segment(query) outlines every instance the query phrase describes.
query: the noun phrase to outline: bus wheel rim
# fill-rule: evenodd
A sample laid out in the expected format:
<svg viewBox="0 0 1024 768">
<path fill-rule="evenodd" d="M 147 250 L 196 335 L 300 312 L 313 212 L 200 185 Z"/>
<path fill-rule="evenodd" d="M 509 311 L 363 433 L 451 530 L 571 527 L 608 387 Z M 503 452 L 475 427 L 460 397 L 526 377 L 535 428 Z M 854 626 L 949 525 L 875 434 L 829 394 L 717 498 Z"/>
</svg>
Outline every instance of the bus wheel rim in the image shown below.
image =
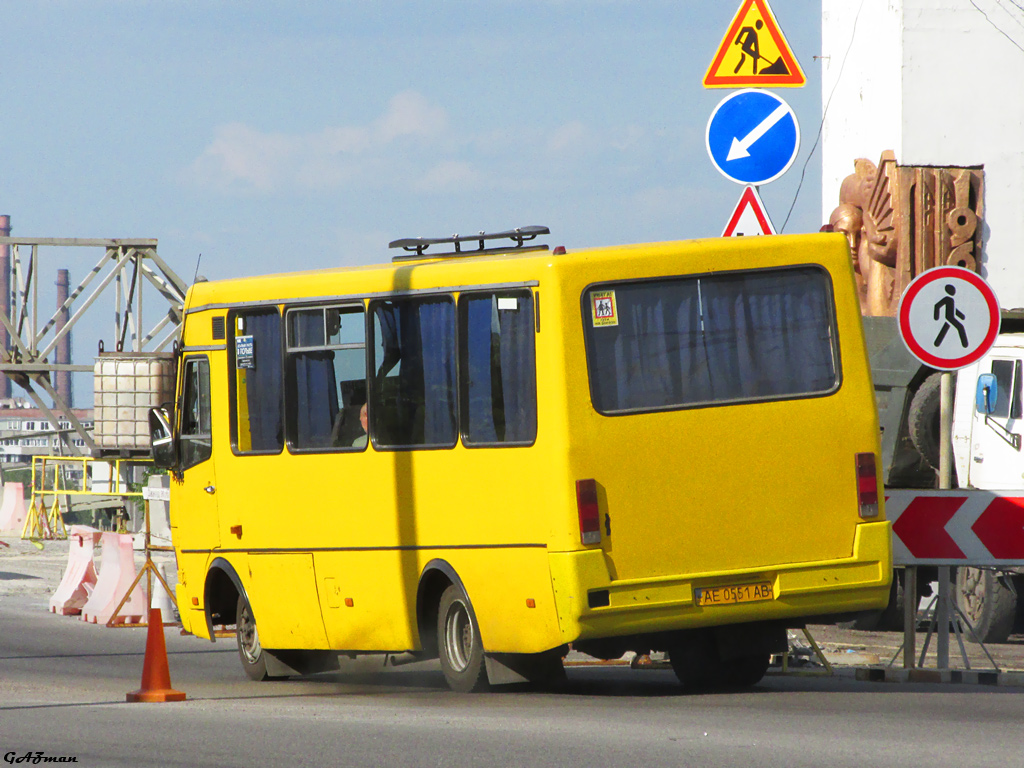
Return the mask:
<svg viewBox="0 0 1024 768">
<path fill-rule="evenodd" d="M 237 628 L 240 643 L 240 647 L 248 663 L 252 664 L 257 662 L 261 653 L 261 647 L 257 630 L 255 623 L 250 612 L 247 605 L 243 610 L 239 618 Z"/>
<path fill-rule="evenodd" d="M 452 604 L 446 616 L 445 627 L 445 647 L 446 655 L 453 669 L 458 672 L 463 672 L 468 668 L 474 640 L 474 630 L 466 607 L 460 601 Z"/>
</svg>

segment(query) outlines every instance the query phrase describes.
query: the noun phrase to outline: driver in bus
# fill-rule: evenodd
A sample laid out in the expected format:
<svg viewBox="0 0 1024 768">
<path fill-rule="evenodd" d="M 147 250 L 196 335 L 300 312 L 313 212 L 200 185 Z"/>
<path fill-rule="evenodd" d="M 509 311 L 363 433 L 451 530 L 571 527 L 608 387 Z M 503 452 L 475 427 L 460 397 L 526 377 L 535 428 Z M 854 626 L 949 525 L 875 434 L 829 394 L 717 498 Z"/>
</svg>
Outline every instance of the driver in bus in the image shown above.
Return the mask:
<svg viewBox="0 0 1024 768">
<path fill-rule="evenodd" d="M 359 418 L 360 424 L 364 433 L 355 438 L 352 443 L 352 447 L 356 447 L 361 448 L 366 446 L 368 434 L 368 419 L 367 404 L 365 403 L 360 407 Z"/>
</svg>

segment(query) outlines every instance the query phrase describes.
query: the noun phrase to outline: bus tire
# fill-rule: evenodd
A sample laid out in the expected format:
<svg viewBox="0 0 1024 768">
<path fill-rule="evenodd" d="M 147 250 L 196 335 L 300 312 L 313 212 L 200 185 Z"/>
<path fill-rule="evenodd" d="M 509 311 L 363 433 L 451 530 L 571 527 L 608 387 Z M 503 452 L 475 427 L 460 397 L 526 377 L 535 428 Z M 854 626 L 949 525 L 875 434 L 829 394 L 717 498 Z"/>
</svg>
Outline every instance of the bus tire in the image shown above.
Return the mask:
<svg viewBox="0 0 1024 768">
<path fill-rule="evenodd" d="M 481 692 L 487 690 L 489 686 L 486 671 L 483 646 L 474 613 L 465 592 L 458 586 L 453 584 L 445 589 L 439 602 L 437 634 L 439 658 L 445 678 L 450 688 L 459 693 Z"/>
<path fill-rule="evenodd" d="M 669 651 L 669 661 L 680 684 L 686 691 L 701 691 L 720 686 L 723 681 L 725 673 L 719 654 L 717 644 L 711 632 L 694 632 L 674 644 Z"/>
<path fill-rule="evenodd" d="M 993 570 L 968 567 L 957 568 L 956 586 L 957 603 L 974 629 L 977 640 L 983 643 L 1001 643 L 1007 640 L 1013 629 L 1017 606 L 1017 596 L 1015 590 Z M 975 643 L 975 638 L 967 631 L 967 638 Z"/>
<path fill-rule="evenodd" d="M 255 681 L 263 681 L 271 679 L 267 672 L 266 655 L 260 643 L 259 636 L 254 616 L 247 600 L 244 594 L 239 594 L 236 611 L 236 638 L 239 656 L 244 670 L 249 678 Z"/>
<path fill-rule="evenodd" d="M 907 418 L 908 431 L 912 443 L 924 460 L 934 469 L 939 469 L 939 444 L 941 397 L 940 390 L 941 372 L 931 374 L 923 380 L 911 400 Z"/>
<path fill-rule="evenodd" d="M 771 653 L 759 653 L 740 657 L 727 661 L 723 666 L 722 681 L 726 687 L 747 688 L 755 685 L 762 680 L 770 665 Z"/>
</svg>

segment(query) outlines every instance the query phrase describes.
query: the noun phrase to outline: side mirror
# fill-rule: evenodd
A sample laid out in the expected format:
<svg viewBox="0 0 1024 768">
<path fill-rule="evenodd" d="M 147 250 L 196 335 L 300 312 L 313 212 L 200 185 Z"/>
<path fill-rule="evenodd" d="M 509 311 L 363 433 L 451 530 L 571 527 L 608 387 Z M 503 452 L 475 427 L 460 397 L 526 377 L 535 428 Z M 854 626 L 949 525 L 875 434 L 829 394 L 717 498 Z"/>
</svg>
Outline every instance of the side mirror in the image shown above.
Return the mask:
<svg viewBox="0 0 1024 768">
<path fill-rule="evenodd" d="M 169 416 L 165 407 L 149 409 L 149 420 L 151 443 L 151 449 L 155 466 L 164 469 L 174 469 L 178 462 L 177 442 L 174 437 Z"/>
<path fill-rule="evenodd" d="M 976 412 L 988 415 L 996 411 L 998 396 L 998 389 L 996 376 L 992 373 L 983 373 L 978 378 L 976 389 Z"/>
</svg>

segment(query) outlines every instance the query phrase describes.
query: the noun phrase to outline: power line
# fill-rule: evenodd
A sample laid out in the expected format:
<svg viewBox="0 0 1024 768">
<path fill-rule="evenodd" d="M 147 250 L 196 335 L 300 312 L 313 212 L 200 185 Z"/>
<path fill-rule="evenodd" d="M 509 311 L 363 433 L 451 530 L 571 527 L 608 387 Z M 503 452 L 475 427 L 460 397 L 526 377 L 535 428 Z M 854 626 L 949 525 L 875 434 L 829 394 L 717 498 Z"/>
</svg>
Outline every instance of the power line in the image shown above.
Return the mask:
<svg viewBox="0 0 1024 768">
<path fill-rule="evenodd" d="M 988 14 L 973 0 L 971 1 L 972 6 L 981 13 L 989 24 L 1005 37 L 1016 47 L 1024 53 L 1024 48 L 988 16 Z M 1011 0 L 1011 3 L 1019 8 L 1024 9 Z"/>
<path fill-rule="evenodd" d="M 779 232 L 783 233 L 792 213 L 802 188 L 807 168 L 819 144 L 823 130 L 823 126 L 833 97 L 841 79 L 848 57 L 856 36 L 857 25 L 865 0 L 861 0 L 851 31 L 851 37 L 834 84 L 824 108 L 822 118 L 815 141 L 804 163 L 797 188 L 792 202 L 786 217 Z"/>
</svg>

